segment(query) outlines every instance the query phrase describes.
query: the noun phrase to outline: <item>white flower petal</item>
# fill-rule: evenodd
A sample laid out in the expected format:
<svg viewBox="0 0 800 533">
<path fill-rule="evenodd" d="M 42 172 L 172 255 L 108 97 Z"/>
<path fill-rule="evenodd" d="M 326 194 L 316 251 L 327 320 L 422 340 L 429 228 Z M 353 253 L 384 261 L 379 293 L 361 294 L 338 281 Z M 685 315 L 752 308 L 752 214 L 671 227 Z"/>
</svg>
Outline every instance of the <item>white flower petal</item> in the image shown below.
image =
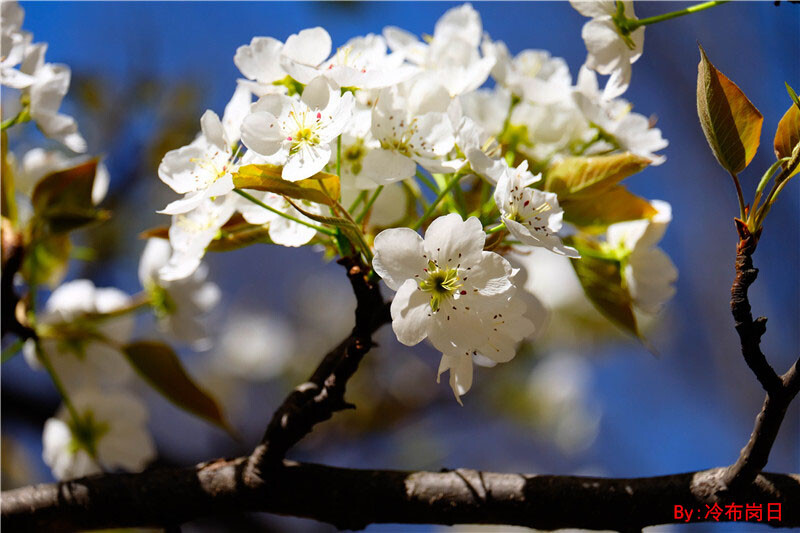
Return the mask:
<svg viewBox="0 0 800 533">
<path fill-rule="evenodd" d="M 391 304 L 392 327 L 399 341 L 408 346 L 416 345 L 426 337 L 428 322 L 430 315 L 430 299 L 428 295 L 419 289 L 415 280 L 409 278 L 399 288 Z"/>
<path fill-rule="evenodd" d="M 459 264 L 464 268 L 477 264 L 481 261 L 486 235 L 479 220 L 475 217 L 469 217 L 465 222 L 459 214 L 454 213 L 435 219 L 426 230 L 424 246 L 429 258 L 437 262 L 439 268 L 451 268 Z"/>
<path fill-rule="evenodd" d="M 373 261 L 373 267 L 390 289 L 397 291 L 406 280 L 415 279 L 422 275 L 427 264 L 424 258 L 423 239 L 414 231 L 409 228 L 391 228 L 383 231 L 376 236 L 374 243 L 375 253 Z"/>
</svg>

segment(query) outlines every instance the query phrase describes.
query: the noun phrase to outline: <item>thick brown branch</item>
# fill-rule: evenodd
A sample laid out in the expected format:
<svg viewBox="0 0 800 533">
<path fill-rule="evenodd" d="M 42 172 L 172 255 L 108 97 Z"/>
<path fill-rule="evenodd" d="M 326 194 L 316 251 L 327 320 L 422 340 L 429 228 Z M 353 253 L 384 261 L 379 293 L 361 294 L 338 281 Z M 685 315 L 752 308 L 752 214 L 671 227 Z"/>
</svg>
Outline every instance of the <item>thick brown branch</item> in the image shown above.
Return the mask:
<svg viewBox="0 0 800 533">
<path fill-rule="evenodd" d="M 247 458 L 210 462 L 192 468 L 152 470 L 139 474 L 103 475 L 55 484 L 45 484 L 2 493 L 2 527 L 8 531 L 68 531 L 114 527 L 159 526 L 183 523 L 203 516 L 258 511 L 309 518 L 350 529 L 361 529 L 372 523 L 419 523 L 442 524 L 472 523 L 517 525 L 543 529 L 572 528 L 627 530 L 682 521 L 674 516 L 675 505 L 693 510 L 694 520 L 703 519 L 708 508 L 715 505 L 758 503 L 765 509 L 761 523 L 775 527 L 800 527 L 800 475 L 762 474 L 754 483 L 735 492 L 720 492 L 722 469 L 648 478 L 614 479 L 498 473 L 461 470 L 438 472 L 414 472 L 350 469 L 287 462 L 270 470 L 264 479 L 249 478 L 243 474 Z M 781 504 L 782 520 L 767 521 L 767 504 Z M 720 521 L 729 521 L 732 517 L 721 514 Z"/>
<path fill-rule="evenodd" d="M 261 443 L 254 452 L 248 468 L 248 475 L 259 476 L 261 471 L 272 465 L 280 463 L 288 449 L 311 431 L 314 425 L 330 418 L 334 412 L 353 407 L 344 400 L 346 384 L 355 372 L 362 358 L 372 347 L 372 334 L 382 325 L 390 321 L 388 306 L 383 300 L 378 285 L 368 278 L 368 270 L 358 258 L 346 257 L 338 262 L 345 267 L 357 300 L 355 327 L 350 336 L 327 354 L 307 382 L 295 388 L 273 415 Z"/>
<path fill-rule="evenodd" d="M 723 477 L 726 484 L 733 489 L 750 484 L 767 464 L 770 452 L 780 428 L 787 409 L 800 388 L 797 363 L 783 376 L 778 376 L 769 364 L 759 346 L 761 337 L 766 329 L 766 318 L 753 319 L 747 293 L 749 286 L 755 281 L 758 271 L 753 265 L 752 256 L 757 244 L 759 235 L 750 233 L 746 226 L 740 221 L 736 220 L 740 240 L 737 248 L 736 275 L 732 288 L 731 308 L 735 321 L 735 326 L 740 338 L 742 353 L 745 360 L 767 393 L 761 411 L 757 417 L 754 429 L 747 444 L 742 450 L 736 462 L 727 469 Z"/>
</svg>

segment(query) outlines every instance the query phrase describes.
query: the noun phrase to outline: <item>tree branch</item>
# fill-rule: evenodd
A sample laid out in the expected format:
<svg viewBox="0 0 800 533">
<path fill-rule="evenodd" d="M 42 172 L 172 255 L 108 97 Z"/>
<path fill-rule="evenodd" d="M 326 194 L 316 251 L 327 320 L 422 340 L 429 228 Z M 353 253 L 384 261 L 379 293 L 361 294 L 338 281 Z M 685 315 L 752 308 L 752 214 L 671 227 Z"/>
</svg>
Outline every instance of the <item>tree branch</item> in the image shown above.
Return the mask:
<svg viewBox="0 0 800 533">
<path fill-rule="evenodd" d="M 355 407 L 343 400 L 347 382 L 356 371 L 361 360 L 373 345 L 371 335 L 382 325 L 391 321 L 388 304 L 383 301 L 378 284 L 368 278 L 369 270 L 358 257 L 346 257 L 338 260 L 345 268 L 357 300 L 355 315 L 355 326 L 350 336 L 327 354 L 307 382 L 297 386 L 274 413 L 260 444 L 253 453 L 246 474 L 258 477 L 266 469 L 280 462 L 291 447 L 312 430 L 314 425 L 328 419 L 337 411 Z"/>
<path fill-rule="evenodd" d="M 541 529 L 572 528 L 627 530 L 683 521 L 674 514 L 676 504 L 702 515 L 715 503 L 724 508 L 726 504 L 761 503 L 764 507 L 764 524 L 776 527 L 800 527 L 800 475 L 761 474 L 754 483 L 737 492 L 720 492 L 722 469 L 648 478 L 616 479 L 481 472 L 473 470 L 421 472 L 349 469 L 284 461 L 281 467 L 271 468 L 264 479 L 249 478 L 243 474 L 249 457 L 203 463 L 193 468 L 152 470 L 139 474 L 100 475 L 56 484 L 45 484 L 2 493 L 2 526 L 10 531 L 68 531 L 114 527 L 160 526 L 183 523 L 203 516 L 258 511 L 309 518 L 347 529 L 361 529 L 372 523 L 415 523 L 448 524 L 471 523 L 519 525 Z M 767 504 L 781 503 L 782 521 L 766 521 Z M 731 520 L 723 513 L 719 521 Z"/>
<path fill-rule="evenodd" d="M 25 252 L 22 235 L 13 228 L 9 220 L 3 216 L 0 243 L 2 250 L 2 272 L 0 276 L 0 320 L 1 324 L 0 337 L 4 337 L 8 333 L 12 333 L 24 340 L 30 338 L 36 338 L 36 333 L 29 327 L 21 323 L 17 315 L 17 309 L 20 299 L 14 285 L 14 277 L 22 266 Z"/>
<path fill-rule="evenodd" d="M 758 271 L 753 265 L 752 256 L 756 248 L 760 232 L 752 235 L 744 223 L 736 219 L 737 230 L 739 234 L 739 239 L 735 264 L 736 275 L 731 290 L 731 309 L 735 322 L 735 327 L 740 339 L 742 355 L 766 392 L 774 392 L 781 388 L 782 384 L 779 377 L 766 359 L 760 348 L 760 340 L 766 329 L 767 318 L 761 317 L 754 320 L 752 315 L 748 297 L 748 290 L 750 286 L 756 279 Z"/>
<path fill-rule="evenodd" d="M 770 452 L 778 433 L 788 407 L 800 389 L 800 378 L 798 378 L 798 362 L 782 376 L 778 376 L 766 359 L 759 346 L 761 337 L 766 332 L 766 317 L 760 317 L 754 320 L 752 316 L 747 292 L 750 285 L 755 281 L 758 271 L 753 265 L 752 256 L 756 248 L 760 232 L 752 235 L 745 224 L 736 219 L 739 242 L 737 247 L 736 274 L 732 287 L 731 309 L 735 320 L 735 326 L 740 338 L 742 353 L 745 360 L 767 393 L 761 411 L 757 416 L 754 429 L 746 446 L 742 449 L 736 462 L 725 470 L 724 480 L 729 489 L 745 486 L 751 483 L 767 464 Z"/>
</svg>

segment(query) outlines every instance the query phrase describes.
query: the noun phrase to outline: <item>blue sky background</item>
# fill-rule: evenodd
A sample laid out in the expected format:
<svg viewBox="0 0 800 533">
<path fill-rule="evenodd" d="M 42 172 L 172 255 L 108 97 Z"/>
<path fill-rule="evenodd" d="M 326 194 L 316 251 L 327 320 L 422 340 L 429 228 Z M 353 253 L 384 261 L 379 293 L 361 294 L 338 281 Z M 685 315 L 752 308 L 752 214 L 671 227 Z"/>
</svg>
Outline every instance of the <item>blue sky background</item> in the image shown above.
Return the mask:
<svg viewBox="0 0 800 533">
<path fill-rule="evenodd" d="M 772 135 L 789 102 L 783 81 L 800 88 L 799 36 L 800 6 L 767 2 L 738 2 L 647 28 L 643 56 L 633 67 L 632 85 L 626 95 L 639 113 L 658 115 L 658 126 L 669 141 L 666 164 L 648 169 L 627 182 L 633 192 L 672 203 L 674 221 L 661 245 L 679 267 L 678 294 L 662 319 L 670 329 L 657 335 L 658 359 L 632 341 L 614 342 L 591 354 L 592 397 L 604 414 L 596 444 L 580 458 L 562 459 L 532 443 L 524 429 L 494 419 L 489 411 L 467 401 L 465 408 L 445 407 L 428 414 L 419 425 L 457 441 L 441 466 L 531 470 L 555 474 L 597 468 L 609 476 L 659 475 L 732 463 L 745 443 L 762 400 L 761 390 L 740 357 L 728 305 L 736 237 L 731 220 L 737 209 L 731 182 L 710 154 L 697 121 L 694 97 L 699 40 L 716 66 L 740 86 L 764 115 L 761 150 L 741 178 L 748 198 L 762 172 L 772 161 Z M 221 113 L 240 75 L 232 60 L 236 48 L 263 34 L 282 40 L 301 29 L 321 24 L 330 32 L 335 47 L 350 38 L 396 25 L 417 34 L 432 33 L 435 21 L 452 3 L 366 3 L 22 2 L 26 10 L 25 28 L 33 32 L 35 41 L 48 41 L 47 61 L 68 63 L 75 73 L 103 75 L 123 85 L 140 73 L 169 80 L 192 79 L 203 89 L 204 106 Z M 755 312 L 771 318 L 762 346 L 777 370 L 784 371 L 800 351 L 799 233 L 800 183 L 793 183 L 770 215 L 755 260 L 762 273 L 750 292 Z M 525 48 L 540 48 L 565 58 L 575 76 L 586 55 L 580 32 L 585 19 L 565 2 L 504 3 L 474 3 L 491 37 L 505 41 L 513 54 Z M 212 257 L 212 275 L 231 298 L 260 289 L 263 297 L 249 296 L 279 313 L 292 305 L 292 287 L 322 268 L 311 250 L 256 249 Z M 424 458 L 404 458 L 405 464 L 390 463 L 391 435 L 380 435 L 308 458 L 355 466 L 411 468 L 426 464 Z M 798 408 L 795 403 L 780 434 L 768 468 L 774 471 L 800 471 Z M 136 251 L 100 274 L 99 284 L 113 284 L 136 291 Z M 681 8 L 687 3 L 636 3 L 637 15 L 644 17 Z M 3 385 L 29 379 L 27 369 L 19 359 L 3 368 Z M 283 286 L 267 288 L 258 278 L 283 275 Z M 186 460 L 203 459 L 206 449 L 189 447 Z M 90 152 L 110 152 L 100 139 L 90 139 Z M 39 455 L 37 430 L 28 429 L 33 455 Z M 115 155 L 125 154 L 117 146 L 108 159 L 114 188 Z M 746 527 L 718 526 L 715 531 L 746 531 Z M 160 205 L 143 205 L 147 220 Z M 292 261 L 300 265 L 293 274 L 282 267 Z M 486 376 L 476 386 L 492 387 L 491 378 Z M 264 417 L 278 401 L 273 398 L 263 409 Z M 147 227 L 144 221 L 133 220 L 136 232 Z M 398 530 L 386 525 L 369 530 Z M 239 276 L 226 276 L 235 267 Z"/>
</svg>

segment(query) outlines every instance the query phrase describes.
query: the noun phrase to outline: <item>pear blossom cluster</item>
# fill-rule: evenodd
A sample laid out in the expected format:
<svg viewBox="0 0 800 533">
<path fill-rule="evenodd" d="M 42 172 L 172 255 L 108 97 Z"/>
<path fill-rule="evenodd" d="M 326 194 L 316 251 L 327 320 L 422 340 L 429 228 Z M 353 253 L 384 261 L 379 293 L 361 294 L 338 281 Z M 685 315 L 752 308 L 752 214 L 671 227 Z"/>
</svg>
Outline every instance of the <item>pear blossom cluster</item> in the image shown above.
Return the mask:
<svg viewBox="0 0 800 533">
<path fill-rule="evenodd" d="M 356 37 L 334 50 L 330 34 L 322 27 L 303 29 L 283 41 L 260 35 L 236 50 L 233 60 L 242 75 L 221 119 L 212 109 L 202 114 L 199 136 L 189 145 L 167 152 L 159 168 L 159 178 L 181 196 L 160 211 L 173 217 L 169 232 L 171 255 L 153 276 L 174 283 L 195 275 L 209 246 L 240 216 L 249 226 L 261 228 L 272 243 L 292 247 L 314 244 L 338 250 L 320 229 L 329 214 L 355 218 L 361 208 L 368 217 L 360 230 L 374 236 L 372 267 L 390 289 L 397 291 L 392 306 L 393 328 L 400 342 L 412 346 L 427 338 L 442 354 L 440 373 L 450 370 L 450 383 L 458 399 L 472 386 L 472 361 L 491 364 L 511 360 L 518 342 L 532 336 L 541 320 L 532 316 L 515 282 L 516 272 L 498 252 L 481 251 L 497 230 L 521 249 L 540 248 L 575 260 L 581 252 L 563 239 L 575 231 L 565 221 L 558 194 L 547 190 L 541 172 L 566 158 L 621 153 L 637 154 L 653 164 L 663 163 L 667 142 L 645 116 L 632 112 L 632 104 L 620 98 L 630 80 L 630 64 L 639 56 L 611 43 L 592 44 L 587 61 L 574 81 L 565 61 L 542 50 L 529 49 L 512 55 L 505 44 L 484 32 L 479 13 L 469 3 L 449 9 L 435 24 L 432 35 L 424 40 L 398 27 L 386 27 L 382 33 Z M 340 209 L 285 195 L 282 190 L 250 190 L 244 195 L 236 184 L 239 174 L 252 167 L 270 169 L 275 179 L 298 184 L 326 173 L 338 176 L 341 193 Z M 466 190 L 466 184 L 487 189 L 488 208 L 470 215 L 464 208 L 432 220 L 420 220 L 417 208 L 426 203 L 421 183 L 441 196 L 443 190 Z M 610 5 L 575 3 L 576 9 L 595 18 L 584 34 L 591 37 L 611 20 Z M 600 90 L 595 71 L 613 76 L 604 90 Z M 641 52 L 641 30 L 630 38 Z M 668 272 L 662 285 L 671 286 L 675 276 Z M 422 225 L 428 228 L 424 239 L 415 231 Z M 633 18 L 632 7 L 626 3 L 625 13 Z M 406 193 L 418 201 L 407 203 Z M 655 299 L 666 300 L 662 290 Z"/>
</svg>

